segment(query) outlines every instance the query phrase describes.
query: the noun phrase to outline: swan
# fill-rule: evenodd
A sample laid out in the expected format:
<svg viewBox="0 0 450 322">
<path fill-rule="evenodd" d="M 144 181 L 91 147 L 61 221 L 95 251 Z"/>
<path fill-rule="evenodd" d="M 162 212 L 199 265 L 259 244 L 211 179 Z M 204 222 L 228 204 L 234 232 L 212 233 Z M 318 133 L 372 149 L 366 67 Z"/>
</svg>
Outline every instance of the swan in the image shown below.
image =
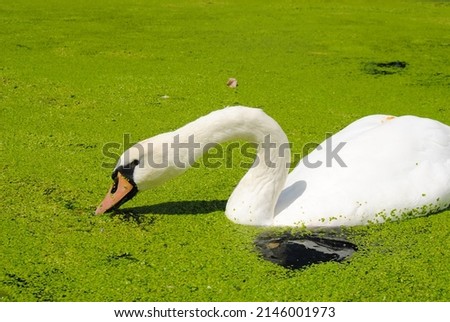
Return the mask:
<svg viewBox="0 0 450 322">
<path fill-rule="evenodd" d="M 118 207 L 138 193 L 157 186 L 183 173 L 210 148 L 217 144 L 237 139 L 258 143 L 254 163 L 236 186 L 227 203 L 225 213 L 228 218 L 237 224 L 264 226 L 299 226 L 309 228 L 326 228 L 361 225 L 426 215 L 444 210 L 450 206 L 450 127 L 435 120 L 413 116 L 370 115 L 357 120 L 323 142 L 301 160 L 289 174 L 291 156 L 288 138 L 278 123 L 261 109 L 241 106 L 234 106 L 214 111 L 174 131 L 158 135 L 142 141 L 131 147 L 121 155 L 112 174 L 113 184 L 106 196 L 96 210 L 96 214 L 102 214 Z"/>
</svg>

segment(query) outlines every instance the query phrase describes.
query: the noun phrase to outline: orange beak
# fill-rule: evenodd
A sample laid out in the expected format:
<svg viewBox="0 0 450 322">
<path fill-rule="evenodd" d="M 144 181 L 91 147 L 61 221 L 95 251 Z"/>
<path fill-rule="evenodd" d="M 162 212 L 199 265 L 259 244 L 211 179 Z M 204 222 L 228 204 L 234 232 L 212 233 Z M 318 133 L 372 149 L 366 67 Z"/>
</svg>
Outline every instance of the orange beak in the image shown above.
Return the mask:
<svg viewBox="0 0 450 322">
<path fill-rule="evenodd" d="M 117 177 L 114 183 L 108 192 L 104 199 L 96 209 L 95 214 L 102 214 L 111 210 L 115 207 L 119 206 L 126 201 L 130 199 L 136 194 L 137 190 L 136 186 L 131 183 L 118 171 Z"/>
</svg>

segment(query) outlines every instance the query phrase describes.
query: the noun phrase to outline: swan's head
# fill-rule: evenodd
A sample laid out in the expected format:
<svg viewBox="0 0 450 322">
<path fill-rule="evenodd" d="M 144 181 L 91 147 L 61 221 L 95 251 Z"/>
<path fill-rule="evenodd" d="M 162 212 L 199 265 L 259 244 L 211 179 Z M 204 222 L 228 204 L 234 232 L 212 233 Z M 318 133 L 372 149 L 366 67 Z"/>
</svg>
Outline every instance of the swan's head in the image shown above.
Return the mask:
<svg viewBox="0 0 450 322">
<path fill-rule="evenodd" d="M 101 214 L 117 208 L 134 197 L 140 191 L 148 189 L 159 185 L 182 172 L 185 169 L 180 169 L 175 166 L 168 148 L 171 137 L 170 133 L 166 133 L 140 142 L 136 144 L 122 154 L 117 163 L 113 171 L 112 176 L 113 184 L 103 200 L 96 210 L 95 214 Z"/>
</svg>

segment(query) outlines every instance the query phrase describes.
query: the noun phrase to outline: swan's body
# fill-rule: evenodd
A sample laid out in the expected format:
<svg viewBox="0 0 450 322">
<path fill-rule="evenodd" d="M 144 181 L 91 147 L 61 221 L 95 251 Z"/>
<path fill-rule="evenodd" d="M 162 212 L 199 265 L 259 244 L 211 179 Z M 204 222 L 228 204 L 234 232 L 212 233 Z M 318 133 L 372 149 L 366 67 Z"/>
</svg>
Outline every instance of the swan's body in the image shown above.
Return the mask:
<svg viewBox="0 0 450 322">
<path fill-rule="evenodd" d="M 251 225 L 276 226 L 305 226 L 311 228 L 362 225 L 372 222 L 382 222 L 389 218 L 398 219 L 405 215 L 414 216 L 424 215 L 446 209 L 450 203 L 450 127 L 437 121 L 411 116 L 394 117 L 383 115 L 368 116 L 354 122 L 324 142 L 299 163 L 289 175 L 287 166 L 291 160 L 288 139 L 279 124 L 259 109 L 243 107 L 229 107 L 206 115 L 172 132 L 162 134 L 140 142 L 125 152 L 118 161 L 113 177 L 120 186 L 116 174 L 121 173 L 132 185 L 126 189 L 145 190 L 160 184 L 182 173 L 213 144 L 238 139 L 259 143 L 256 161 L 239 183 L 229 198 L 225 212 L 228 218 L 237 223 Z M 119 203 L 122 198 L 114 199 L 115 188 L 98 208 L 96 213 L 103 213 Z M 181 144 L 190 145 L 192 149 L 185 148 L 171 149 Z M 331 155 L 339 149 L 337 157 L 333 160 Z"/>
</svg>

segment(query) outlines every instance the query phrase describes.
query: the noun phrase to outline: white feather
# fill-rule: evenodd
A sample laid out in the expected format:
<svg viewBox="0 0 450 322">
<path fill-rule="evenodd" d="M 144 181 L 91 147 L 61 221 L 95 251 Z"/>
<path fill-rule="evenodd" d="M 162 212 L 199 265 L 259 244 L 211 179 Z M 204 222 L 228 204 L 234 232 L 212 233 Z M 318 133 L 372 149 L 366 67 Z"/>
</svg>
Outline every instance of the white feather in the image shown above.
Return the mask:
<svg viewBox="0 0 450 322">
<path fill-rule="evenodd" d="M 180 169 L 173 161 L 177 158 L 186 162 L 192 157 L 182 150 L 175 156 L 170 148 L 166 153 L 163 146 L 173 144 L 176 140 L 187 143 L 192 135 L 196 143 L 201 143 L 192 158 L 198 159 L 210 143 L 219 143 L 236 139 L 248 140 L 259 144 L 256 161 L 236 187 L 227 204 L 226 215 L 234 222 L 248 225 L 326 227 L 362 225 L 372 222 L 381 223 L 388 219 L 399 219 L 406 216 L 419 216 L 441 211 L 450 205 L 450 127 L 434 120 L 412 116 L 395 117 L 383 115 L 368 116 L 354 122 L 324 142 L 304 159 L 288 174 L 288 165 L 291 160 L 287 137 L 277 122 L 259 109 L 237 106 L 215 111 L 172 132 L 159 135 L 138 143 L 145 148 L 138 151 L 133 147 L 130 154 L 142 160 L 140 166 L 135 169 L 134 178 L 139 190 L 148 189 L 184 172 L 187 168 Z M 168 167 L 157 168 L 149 166 L 147 161 L 150 157 L 157 160 L 168 159 Z M 344 164 L 339 164 L 336 159 L 330 160 L 330 151 L 342 144 L 338 154 Z M 268 134 L 275 146 L 268 149 L 262 145 Z M 317 165 L 320 160 L 322 166 L 310 167 L 311 163 Z"/>
</svg>

